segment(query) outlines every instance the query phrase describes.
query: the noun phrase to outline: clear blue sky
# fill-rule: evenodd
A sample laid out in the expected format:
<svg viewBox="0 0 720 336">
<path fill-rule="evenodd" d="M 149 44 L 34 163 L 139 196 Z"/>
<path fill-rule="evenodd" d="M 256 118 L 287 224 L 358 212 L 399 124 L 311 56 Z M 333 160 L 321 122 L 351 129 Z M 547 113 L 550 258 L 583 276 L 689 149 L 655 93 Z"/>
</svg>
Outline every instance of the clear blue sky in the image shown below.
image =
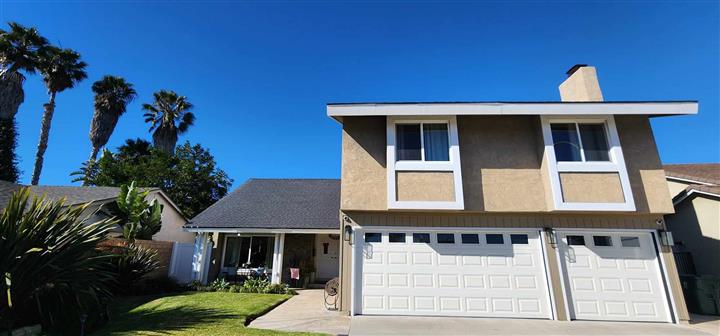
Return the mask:
<svg viewBox="0 0 720 336">
<path fill-rule="evenodd" d="M 700 100 L 699 116 L 655 118 L 652 123 L 662 160 L 667 163 L 720 161 L 720 32 L 718 2 L 601 3 L 581 4 L 567 1 L 542 5 L 530 2 L 500 3 L 423 3 L 301 2 L 242 3 L 229 1 L 171 3 L 163 1 L 63 2 L 35 1 L 28 3 L 1 1 L 0 19 L 38 27 L 52 42 L 79 51 L 88 65 L 89 78 L 76 88 L 59 94 L 41 184 L 70 184 L 69 172 L 77 169 L 90 153 L 88 130 L 92 112 L 91 83 L 106 74 L 120 75 L 136 85 L 139 96 L 122 118 L 108 146 L 113 149 L 127 138 L 150 138 L 139 107 L 158 89 L 171 89 L 187 96 L 195 104 L 196 124 L 180 141 L 198 142 L 209 148 L 237 185 L 250 177 L 340 177 L 341 125 L 325 116 L 326 102 L 405 101 L 537 101 L 560 100 L 557 88 L 571 64 L 586 63 L 597 67 L 605 100 Z M 30 181 L 42 109 L 47 96 L 38 76 L 28 78 L 25 86 L 26 98 L 18 115 L 22 182 Z"/>
</svg>

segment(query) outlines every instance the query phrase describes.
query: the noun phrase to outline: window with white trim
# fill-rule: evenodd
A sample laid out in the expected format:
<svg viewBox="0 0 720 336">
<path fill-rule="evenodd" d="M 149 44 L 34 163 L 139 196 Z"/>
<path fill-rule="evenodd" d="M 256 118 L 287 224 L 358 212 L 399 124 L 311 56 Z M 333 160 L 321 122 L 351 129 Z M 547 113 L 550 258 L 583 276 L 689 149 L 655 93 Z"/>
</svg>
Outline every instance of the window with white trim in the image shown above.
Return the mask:
<svg viewBox="0 0 720 336">
<path fill-rule="evenodd" d="M 545 156 L 547 160 L 554 206 L 554 210 L 583 211 L 635 211 L 634 199 L 613 115 L 599 116 L 548 116 L 541 116 L 541 120 L 545 150 Z M 587 174 L 586 177 L 595 174 L 604 175 L 617 174 L 623 194 L 624 202 L 591 202 L 565 201 L 561 179 L 562 174 L 574 175 Z"/>
<path fill-rule="evenodd" d="M 606 128 L 604 123 L 551 123 L 551 127 L 555 156 L 558 162 L 592 162 L 590 161 L 605 162 L 610 161 L 609 148 L 607 137 Z"/>
<path fill-rule="evenodd" d="M 396 161 L 449 161 L 449 150 L 450 152 L 448 125 L 447 123 L 418 123 L 416 124 L 408 123 L 395 124 L 396 130 Z"/>
<path fill-rule="evenodd" d="M 387 124 L 387 191 L 388 209 L 419 209 L 460 210 L 464 209 L 463 192 L 458 135 L 457 118 L 453 116 L 388 116 L 386 120 Z M 454 190 L 454 199 L 425 201 L 421 200 L 399 200 L 396 180 L 400 174 L 410 173 L 415 174 L 421 174 L 431 172 L 451 173 Z"/>
</svg>

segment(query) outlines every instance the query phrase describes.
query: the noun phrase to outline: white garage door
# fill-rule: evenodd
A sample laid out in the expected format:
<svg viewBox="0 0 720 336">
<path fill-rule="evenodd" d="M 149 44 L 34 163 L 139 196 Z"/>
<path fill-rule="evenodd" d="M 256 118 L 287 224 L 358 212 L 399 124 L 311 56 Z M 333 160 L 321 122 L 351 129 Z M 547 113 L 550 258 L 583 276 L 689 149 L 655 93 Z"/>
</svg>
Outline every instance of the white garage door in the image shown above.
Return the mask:
<svg viewBox="0 0 720 336">
<path fill-rule="evenodd" d="M 570 308 L 574 319 L 592 320 L 639 321 L 658 321 L 667 322 L 671 321 L 664 286 L 661 278 L 659 264 L 651 234 L 642 232 L 623 232 L 597 233 L 558 231 L 559 239 L 558 243 L 565 273 L 565 284 L 569 291 Z"/>
<path fill-rule="evenodd" d="M 361 282 L 360 293 L 356 293 L 355 314 L 416 315 L 512 317 L 537 318 L 552 318 L 542 249 L 538 231 L 438 231 L 418 228 L 411 230 L 358 230 L 356 249 L 356 281 Z"/>
</svg>

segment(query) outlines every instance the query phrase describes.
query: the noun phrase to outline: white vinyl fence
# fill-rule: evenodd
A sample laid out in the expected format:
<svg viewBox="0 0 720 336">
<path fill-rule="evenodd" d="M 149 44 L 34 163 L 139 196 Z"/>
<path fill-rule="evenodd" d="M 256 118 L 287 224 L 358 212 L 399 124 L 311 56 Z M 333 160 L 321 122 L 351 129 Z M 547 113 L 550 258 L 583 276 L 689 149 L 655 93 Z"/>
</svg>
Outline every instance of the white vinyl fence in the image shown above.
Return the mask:
<svg viewBox="0 0 720 336">
<path fill-rule="evenodd" d="M 186 243 L 174 242 L 168 275 L 176 279 L 179 283 L 184 284 L 188 283 L 192 281 L 192 268 L 194 247 L 194 243 Z"/>
</svg>

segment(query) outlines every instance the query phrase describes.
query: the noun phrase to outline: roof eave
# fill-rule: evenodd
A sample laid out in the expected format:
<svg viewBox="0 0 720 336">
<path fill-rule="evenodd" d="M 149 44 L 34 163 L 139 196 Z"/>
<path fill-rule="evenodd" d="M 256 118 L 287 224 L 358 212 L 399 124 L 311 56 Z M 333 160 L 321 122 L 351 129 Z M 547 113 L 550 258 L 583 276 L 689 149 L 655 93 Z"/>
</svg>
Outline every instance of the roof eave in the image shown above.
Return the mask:
<svg viewBox="0 0 720 336">
<path fill-rule="evenodd" d="M 342 123 L 342 117 L 349 116 L 417 116 L 430 115 L 434 116 L 443 115 L 645 115 L 654 116 L 687 115 L 698 114 L 698 101 L 661 101 L 659 102 L 507 102 L 455 103 L 391 103 L 327 104 L 327 115 Z"/>
</svg>

